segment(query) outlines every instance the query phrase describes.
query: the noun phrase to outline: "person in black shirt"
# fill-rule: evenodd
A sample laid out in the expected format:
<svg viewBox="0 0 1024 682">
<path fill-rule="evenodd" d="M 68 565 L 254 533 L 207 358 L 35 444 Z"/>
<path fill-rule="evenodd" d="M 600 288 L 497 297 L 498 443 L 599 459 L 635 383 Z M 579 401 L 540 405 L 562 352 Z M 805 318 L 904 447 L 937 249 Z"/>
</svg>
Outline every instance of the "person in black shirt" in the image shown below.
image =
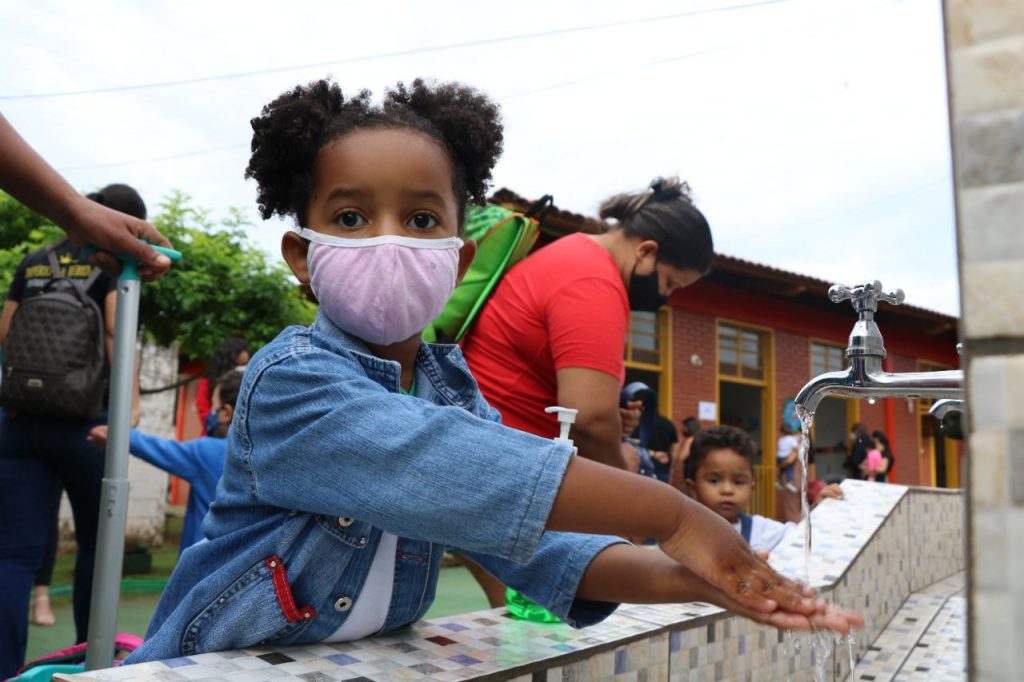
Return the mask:
<svg viewBox="0 0 1024 682">
<path fill-rule="evenodd" d="M 663 482 L 668 482 L 669 476 L 670 464 L 679 445 L 678 431 L 672 421 L 660 414 L 656 414 L 653 425 L 652 431 L 647 443 L 647 447 L 654 463 L 654 472 L 656 477 Z"/>
<path fill-rule="evenodd" d="M 91 428 L 106 421 L 105 411 L 95 419 L 55 418 L 0 410 L 0 573 L 3 577 L 3 587 L 0 591 L 0 679 L 13 675 L 23 660 L 26 645 L 29 596 L 35 574 L 45 555 L 55 476 L 61 480 L 72 506 L 77 547 L 72 596 L 77 642 L 86 642 L 105 459 L 105 451 L 85 440 Z M 0 316 L 0 346 L 6 341 L 12 318 L 22 302 L 43 292 L 54 276 L 45 247 L 26 256 L 17 269 Z M 86 293 L 96 301 L 104 318 L 108 367 L 112 349 L 116 301 L 116 280 L 104 271 L 94 278 Z M 66 239 L 53 246 L 62 276 L 84 283 L 98 266 L 82 255 L 79 248 Z M 89 197 L 94 201 L 144 220 L 146 208 L 136 191 L 126 185 L 111 185 Z"/>
<path fill-rule="evenodd" d="M 867 444 L 870 438 L 868 429 L 865 424 L 858 422 L 853 425 L 852 430 L 849 436 L 851 443 L 850 451 L 844 463 L 848 477 L 856 479 L 863 479 L 865 476 L 859 467 L 865 459 L 868 451 Z"/>
</svg>

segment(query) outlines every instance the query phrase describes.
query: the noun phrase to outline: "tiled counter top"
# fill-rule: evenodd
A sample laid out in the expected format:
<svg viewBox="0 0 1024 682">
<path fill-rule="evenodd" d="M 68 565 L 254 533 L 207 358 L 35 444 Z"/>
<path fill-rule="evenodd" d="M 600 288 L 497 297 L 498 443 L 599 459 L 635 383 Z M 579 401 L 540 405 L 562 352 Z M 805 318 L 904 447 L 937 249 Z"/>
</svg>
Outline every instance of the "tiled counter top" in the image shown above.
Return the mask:
<svg viewBox="0 0 1024 682">
<path fill-rule="evenodd" d="M 648 606 L 625 605 L 603 623 L 578 631 L 561 624 L 540 624 L 511 620 L 502 608 L 421 622 L 396 634 L 352 643 L 220 652 L 54 678 L 60 680 L 230 680 L 234 682 L 268 680 L 500 680 L 740 680 L 813 679 L 816 654 L 809 645 L 797 650 L 780 632 L 731 615 L 715 606 L 692 604 Z M 825 500 L 813 513 L 810 579 L 826 597 L 863 612 L 867 622 L 859 650 L 875 639 L 912 592 L 962 570 L 962 498 L 958 493 L 851 481 L 843 483 L 846 501 Z M 772 565 L 785 574 L 803 578 L 803 526 L 797 526 L 786 537 L 771 558 Z M 827 679 L 844 679 L 850 668 L 846 654 L 829 659 L 824 667 Z"/>
</svg>

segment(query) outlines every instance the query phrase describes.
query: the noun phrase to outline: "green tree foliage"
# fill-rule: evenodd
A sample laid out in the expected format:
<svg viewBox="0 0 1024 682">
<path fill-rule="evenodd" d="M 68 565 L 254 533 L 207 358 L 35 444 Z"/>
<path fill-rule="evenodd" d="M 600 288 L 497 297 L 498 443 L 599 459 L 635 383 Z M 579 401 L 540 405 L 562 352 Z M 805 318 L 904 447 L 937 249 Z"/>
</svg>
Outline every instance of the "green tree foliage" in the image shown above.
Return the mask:
<svg viewBox="0 0 1024 682">
<path fill-rule="evenodd" d="M 0 192 L 0 288 L 5 296 L 18 264 L 27 254 L 47 244 L 63 238 L 64 233 L 44 217 L 28 209 L 7 194 Z"/>
<path fill-rule="evenodd" d="M 176 191 L 162 203 L 151 221 L 183 254 L 183 260 L 160 280 L 143 284 L 139 319 L 146 333 L 162 346 L 178 341 L 181 354 L 190 359 L 208 360 L 219 342 L 229 335 L 246 338 L 254 349 L 263 345 L 289 324 L 310 324 L 316 309 L 302 294 L 284 264 L 271 264 L 268 256 L 248 239 L 245 228 L 249 226 L 237 210 L 218 224 L 211 220 L 207 211 L 193 206 L 187 195 Z M 17 265 L 26 254 L 63 236 L 62 231 L 0 192 L 0 282 L 5 292 Z"/>
</svg>

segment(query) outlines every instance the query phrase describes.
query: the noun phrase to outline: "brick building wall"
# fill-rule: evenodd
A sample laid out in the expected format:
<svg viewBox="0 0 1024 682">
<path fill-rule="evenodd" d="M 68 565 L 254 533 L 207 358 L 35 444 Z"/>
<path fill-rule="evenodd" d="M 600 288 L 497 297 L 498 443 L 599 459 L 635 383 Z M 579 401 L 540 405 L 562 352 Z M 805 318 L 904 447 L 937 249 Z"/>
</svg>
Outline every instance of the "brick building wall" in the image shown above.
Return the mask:
<svg viewBox="0 0 1024 682">
<path fill-rule="evenodd" d="M 714 318 L 684 310 L 674 309 L 672 313 L 673 370 L 672 375 L 672 419 L 678 426 L 686 417 L 697 416 L 699 401 L 714 401 L 716 394 L 716 370 L 715 366 L 716 350 L 716 331 Z M 703 426 L 710 426 L 713 422 L 704 422 Z"/>
<path fill-rule="evenodd" d="M 717 318 L 771 329 L 773 355 L 774 393 L 769 392 L 763 397 L 771 402 L 776 421 L 781 421 L 781 408 L 786 399 L 794 397 L 811 377 L 810 346 L 813 339 L 844 346 L 854 317 L 846 313 L 832 315 L 803 309 L 790 303 L 747 292 L 731 291 L 727 294 L 713 289 L 698 296 L 672 300 L 672 418 L 678 426 L 686 416 L 696 416 L 699 401 L 718 402 L 716 363 Z M 870 404 L 866 401 L 850 401 L 857 416 L 871 431 L 881 430 L 889 437 L 896 460 L 893 482 L 911 485 L 932 485 L 932 464 L 928 444 L 920 436 L 920 415 L 917 401 L 897 398 Z M 900 350 L 917 347 L 933 361 L 939 358 L 949 363 L 956 352 L 895 327 L 886 337 L 887 345 Z M 919 372 L 918 357 L 891 351 L 886 366 L 893 372 Z M 779 424 L 770 424 L 767 428 L 773 439 Z M 706 428 L 714 423 L 702 422 Z M 944 349 L 945 355 L 935 355 Z"/>
</svg>

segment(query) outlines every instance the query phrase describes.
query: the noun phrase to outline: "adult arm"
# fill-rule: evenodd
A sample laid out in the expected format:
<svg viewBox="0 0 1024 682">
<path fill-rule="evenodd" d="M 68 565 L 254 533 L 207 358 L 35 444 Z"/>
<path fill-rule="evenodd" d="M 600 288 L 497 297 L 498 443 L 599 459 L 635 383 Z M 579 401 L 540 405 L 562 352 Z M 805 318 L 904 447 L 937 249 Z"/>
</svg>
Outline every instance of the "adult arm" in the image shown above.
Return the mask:
<svg viewBox="0 0 1024 682">
<path fill-rule="evenodd" d="M 620 448 L 622 428 L 618 406 L 619 382 L 615 377 L 602 371 L 580 368 L 566 368 L 557 370 L 558 405 L 577 409 L 578 413 L 570 434 L 581 456 L 622 469 L 627 467 Z"/>
<path fill-rule="evenodd" d="M 619 405 L 625 343 L 629 311 L 625 291 L 620 282 L 597 277 L 576 280 L 572 286 L 550 294 L 544 303 L 545 321 L 556 375 L 558 404 L 579 410 L 571 434 L 583 457 L 621 468 L 625 466 L 619 447 L 623 429 Z"/>
<path fill-rule="evenodd" d="M 9 331 L 12 318 L 19 305 L 15 300 L 7 299 L 4 303 L 2 311 L 0 314 L 0 347 L 4 346 Z"/>
<path fill-rule="evenodd" d="M 149 223 L 103 206 L 82 196 L 22 138 L 4 116 L 0 113 L 0 146 L 4 151 L 0 161 L 0 187 L 33 210 L 47 217 L 66 231 L 77 245 L 92 244 L 106 251 L 129 253 L 140 260 L 140 276 L 148 280 L 155 279 L 166 273 L 170 266 L 170 260 L 139 241 L 142 237 L 153 243 L 169 247 L 170 243 Z M 118 262 L 108 254 L 97 254 L 94 258 L 101 267 L 115 272 L 120 270 Z"/>
</svg>

